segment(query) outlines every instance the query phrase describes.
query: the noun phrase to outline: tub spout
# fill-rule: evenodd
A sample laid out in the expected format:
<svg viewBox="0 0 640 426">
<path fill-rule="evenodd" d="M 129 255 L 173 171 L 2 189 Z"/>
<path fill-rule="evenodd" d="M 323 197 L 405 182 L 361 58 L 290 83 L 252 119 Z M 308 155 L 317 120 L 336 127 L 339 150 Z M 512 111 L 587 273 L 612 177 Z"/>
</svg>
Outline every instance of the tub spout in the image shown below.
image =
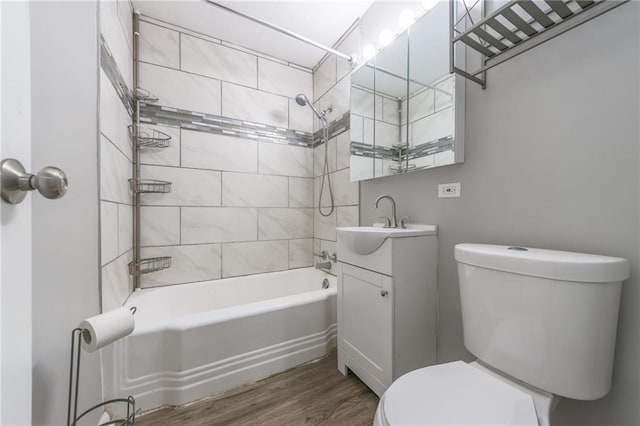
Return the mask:
<svg viewBox="0 0 640 426">
<path fill-rule="evenodd" d="M 332 265 L 333 264 L 329 261 L 327 262 L 317 262 L 315 266 L 318 269 L 331 269 Z"/>
</svg>

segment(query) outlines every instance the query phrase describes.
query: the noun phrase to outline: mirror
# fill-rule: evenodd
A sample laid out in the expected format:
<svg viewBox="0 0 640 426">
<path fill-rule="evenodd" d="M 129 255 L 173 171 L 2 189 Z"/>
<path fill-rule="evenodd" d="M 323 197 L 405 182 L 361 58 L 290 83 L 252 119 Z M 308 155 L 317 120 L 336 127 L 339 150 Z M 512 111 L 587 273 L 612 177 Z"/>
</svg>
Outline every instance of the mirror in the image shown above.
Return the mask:
<svg viewBox="0 0 640 426">
<path fill-rule="evenodd" d="M 357 181 L 458 163 L 463 161 L 464 93 L 464 82 L 449 72 L 449 2 L 441 2 L 424 14 L 407 30 L 398 36 L 387 46 L 351 74 L 351 181 Z"/>
</svg>

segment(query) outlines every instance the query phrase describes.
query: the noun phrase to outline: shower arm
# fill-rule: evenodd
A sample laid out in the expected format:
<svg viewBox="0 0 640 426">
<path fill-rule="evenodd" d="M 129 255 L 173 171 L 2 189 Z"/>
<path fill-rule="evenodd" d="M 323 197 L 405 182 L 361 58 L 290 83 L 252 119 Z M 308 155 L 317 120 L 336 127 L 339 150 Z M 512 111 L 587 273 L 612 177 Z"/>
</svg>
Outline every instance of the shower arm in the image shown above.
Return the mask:
<svg viewBox="0 0 640 426">
<path fill-rule="evenodd" d="M 262 25 L 298 40 L 335 55 L 348 61 L 350 64 L 355 65 L 355 61 L 354 57 L 345 54 L 339 51 L 329 47 L 289 30 L 263 20 L 228 7 L 220 3 L 210 0 L 203 0 L 207 3 L 211 5 L 222 9 L 234 14 Z"/>
</svg>

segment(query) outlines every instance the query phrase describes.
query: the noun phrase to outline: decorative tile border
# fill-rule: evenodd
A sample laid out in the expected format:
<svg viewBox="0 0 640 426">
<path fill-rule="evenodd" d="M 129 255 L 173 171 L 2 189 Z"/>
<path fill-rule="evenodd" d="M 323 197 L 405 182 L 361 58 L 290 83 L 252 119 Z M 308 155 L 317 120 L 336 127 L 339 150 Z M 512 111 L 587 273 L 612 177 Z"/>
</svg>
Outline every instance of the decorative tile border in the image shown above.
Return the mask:
<svg viewBox="0 0 640 426">
<path fill-rule="evenodd" d="M 114 58 L 110 51 L 104 38 L 101 33 L 100 37 L 101 55 L 100 65 L 107 77 L 115 89 L 125 108 L 130 116 L 133 116 L 134 110 L 134 101 L 131 90 L 128 87 L 125 80 L 120 71 Z"/>
<path fill-rule="evenodd" d="M 308 132 L 294 130 L 242 120 L 196 112 L 141 102 L 140 107 L 140 119 L 141 123 L 161 125 L 229 136 L 252 139 L 261 141 L 310 147 L 314 147 L 313 135 Z"/>
<path fill-rule="evenodd" d="M 350 129 L 350 113 L 351 112 L 347 111 L 339 118 L 329 123 L 329 139 L 332 139 L 342 133 Z M 323 144 L 322 137 L 322 129 L 316 130 L 313 135 L 313 146 L 317 146 Z"/>
<path fill-rule="evenodd" d="M 407 150 L 400 147 L 386 147 L 382 146 L 374 147 L 374 145 L 357 142 L 351 142 L 350 151 L 352 155 L 371 158 L 386 159 L 398 161 L 410 160 L 424 157 L 445 151 L 454 150 L 454 140 L 452 136 L 448 136 L 439 139 L 418 145 Z"/>
</svg>

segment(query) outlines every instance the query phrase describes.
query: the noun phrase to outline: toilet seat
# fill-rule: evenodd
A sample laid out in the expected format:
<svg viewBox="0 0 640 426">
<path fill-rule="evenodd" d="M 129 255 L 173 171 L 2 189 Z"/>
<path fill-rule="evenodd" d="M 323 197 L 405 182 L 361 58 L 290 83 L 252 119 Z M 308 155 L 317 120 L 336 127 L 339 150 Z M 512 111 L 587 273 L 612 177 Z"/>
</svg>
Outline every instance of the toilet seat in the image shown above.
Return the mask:
<svg viewBox="0 0 640 426">
<path fill-rule="evenodd" d="M 376 415 L 376 425 L 410 426 L 425 425 L 510 425 L 537 426 L 538 422 L 533 399 L 530 395 L 508 384 L 472 365 L 461 361 L 432 366 L 413 371 L 401 377 L 392 384 L 382 397 Z"/>
</svg>

